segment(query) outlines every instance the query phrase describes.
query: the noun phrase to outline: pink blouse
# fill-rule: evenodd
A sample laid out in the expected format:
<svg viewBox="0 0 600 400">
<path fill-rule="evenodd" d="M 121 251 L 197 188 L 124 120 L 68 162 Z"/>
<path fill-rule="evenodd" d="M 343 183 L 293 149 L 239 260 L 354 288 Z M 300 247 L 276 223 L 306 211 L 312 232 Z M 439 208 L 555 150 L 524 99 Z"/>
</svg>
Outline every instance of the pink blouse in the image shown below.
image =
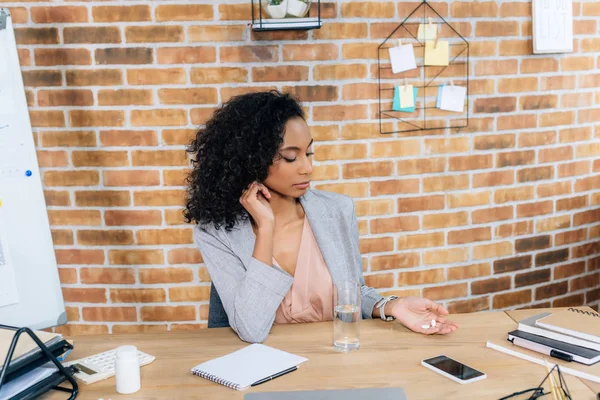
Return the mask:
<svg viewBox="0 0 600 400">
<path fill-rule="evenodd" d="M 333 320 L 333 293 L 334 285 L 329 271 L 308 221 L 305 217 L 293 283 L 289 291 L 276 311 L 275 323 L 279 324 L 288 323 L 298 323 L 328 321 Z M 277 261 L 273 257 L 273 263 L 278 266 Z"/>
</svg>

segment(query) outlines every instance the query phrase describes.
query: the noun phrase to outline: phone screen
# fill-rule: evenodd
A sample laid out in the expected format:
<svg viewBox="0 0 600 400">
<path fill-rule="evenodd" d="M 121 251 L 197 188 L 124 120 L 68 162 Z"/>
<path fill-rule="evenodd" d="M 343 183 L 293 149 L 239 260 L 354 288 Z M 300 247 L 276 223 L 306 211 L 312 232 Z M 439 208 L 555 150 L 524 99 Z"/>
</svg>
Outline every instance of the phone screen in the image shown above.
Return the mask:
<svg viewBox="0 0 600 400">
<path fill-rule="evenodd" d="M 461 380 L 467 380 L 475 378 L 485 374 L 457 361 L 446 356 L 439 356 L 424 360 L 424 362 Z"/>
</svg>

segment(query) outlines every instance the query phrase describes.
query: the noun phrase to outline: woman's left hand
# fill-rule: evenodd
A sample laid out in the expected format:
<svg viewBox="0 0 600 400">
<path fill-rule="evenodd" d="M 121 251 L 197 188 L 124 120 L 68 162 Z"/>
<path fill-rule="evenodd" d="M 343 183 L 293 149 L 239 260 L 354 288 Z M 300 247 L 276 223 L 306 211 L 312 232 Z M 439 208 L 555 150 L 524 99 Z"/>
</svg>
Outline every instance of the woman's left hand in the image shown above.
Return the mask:
<svg viewBox="0 0 600 400">
<path fill-rule="evenodd" d="M 408 328 L 414 332 L 426 334 L 447 334 L 452 332 L 459 328 L 457 324 L 445 318 L 449 313 L 443 306 L 425 298 L 417 297 L 406 297 L 395 300 L 392 309 L 391 315 Z M 431 325 L 432 320 L 436 321 L 435 327 Z M 430 328 L 424 328 L 425 325 Z"/>
</svg>

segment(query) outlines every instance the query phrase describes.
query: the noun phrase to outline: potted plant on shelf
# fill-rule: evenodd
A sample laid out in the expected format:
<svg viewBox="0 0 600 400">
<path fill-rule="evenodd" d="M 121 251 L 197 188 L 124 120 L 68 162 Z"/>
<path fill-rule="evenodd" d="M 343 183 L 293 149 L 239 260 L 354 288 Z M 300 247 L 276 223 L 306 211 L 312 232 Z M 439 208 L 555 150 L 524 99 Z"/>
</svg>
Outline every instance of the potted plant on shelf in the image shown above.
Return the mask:
<svg viewBox="0 0 600 400">
<path fill-rule="evenodd" d="M 263 0 L 262 3 L 264 11 L 268 14 L 270 18 L 285 18 L 288 10 L 288 0 Z"/>
<path fill-rule="evenodd" d="M 287 14 L 291 16 L 300 18 L 304 17 L 307 13 L 310 7 L 310 0 L 288 0 Z"/>
</svg>

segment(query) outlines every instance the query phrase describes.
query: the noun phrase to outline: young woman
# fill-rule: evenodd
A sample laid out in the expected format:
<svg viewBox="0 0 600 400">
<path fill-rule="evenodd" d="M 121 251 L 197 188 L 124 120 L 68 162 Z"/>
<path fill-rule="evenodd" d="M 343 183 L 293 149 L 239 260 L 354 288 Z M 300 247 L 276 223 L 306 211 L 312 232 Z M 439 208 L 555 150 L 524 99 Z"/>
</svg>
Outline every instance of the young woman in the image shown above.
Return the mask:
<svg viewBox="0 0 600 400">
<path fill-rule="evenodd" d="M 336 282 L 355 280 L 361 287 L 362 318 L 380 317 L 386 320 L 396 319 L 413 331 L 428 334 L 446 334 L 454 331 L 458 326 L 444 317 L 449 313 L 445 308 L 427 299 L 415 297 L 399 298 L 392 296 L 385 298 L 364 283 L 354 202 L 344 195 L 310 189 L 312 169 L 313 141 L 300 104 L 290 95 L 273 91 L 236 96 L 219 108 L 199 132 L 188 150 L 193 155 L 193 169 L 189 178 L 189 193 L 185 213 L 187 220 L 196 222 L 195 239 L 227 316 L 228 322 L 243 341 L 263 343 L 274 323 L 288 323 L 326 321 L 333 318 L 333 294 Z M 438 323 L 426 329 L 433 319 Z"/>
</svg>

